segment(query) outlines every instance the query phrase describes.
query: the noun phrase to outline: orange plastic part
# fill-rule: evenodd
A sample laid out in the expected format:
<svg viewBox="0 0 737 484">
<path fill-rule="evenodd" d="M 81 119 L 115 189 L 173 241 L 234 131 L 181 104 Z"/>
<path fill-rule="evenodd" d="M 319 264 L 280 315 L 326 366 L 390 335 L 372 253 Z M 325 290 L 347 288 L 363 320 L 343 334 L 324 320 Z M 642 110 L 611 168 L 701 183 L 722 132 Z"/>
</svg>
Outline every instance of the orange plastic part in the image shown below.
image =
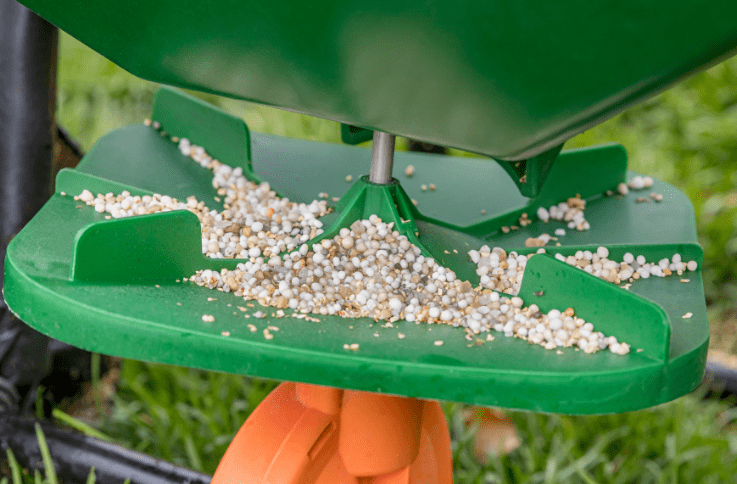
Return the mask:
<svg viewBox="0 0 737 484">
<path fill-rule="evenodd" d="M 212 484 L 449 484 L 452 480 L 452 460 L 449 435 L 444 415 L 437 402 L 287 382 L 280 385 L 258 406 L 238 432 L 225 454 L 212 480 Z"/>
</svg>

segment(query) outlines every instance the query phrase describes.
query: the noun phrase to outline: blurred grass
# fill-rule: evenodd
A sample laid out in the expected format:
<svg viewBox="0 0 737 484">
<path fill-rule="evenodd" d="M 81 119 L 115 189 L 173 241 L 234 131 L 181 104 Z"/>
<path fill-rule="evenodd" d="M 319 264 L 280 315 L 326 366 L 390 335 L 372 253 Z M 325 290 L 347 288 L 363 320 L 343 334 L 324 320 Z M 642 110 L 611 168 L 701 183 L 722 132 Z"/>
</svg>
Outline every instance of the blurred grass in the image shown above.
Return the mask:
<svg viewBox="0 0 737 484">
<path fill-rule="evenodd" d="M 737 474 L 737 428 L 733 422 L 737 413 L 726 403 L 691 395 L 651 410 L 601 417 L 569 417 L 510 412 L 519 429 L 523 445 L 509 456 L 494 459 L 488 466 L 480 466 L 471 455 L 472 432 L 463 426 L 461 404 L 445 404 L 453 433 L 456 483 L 510 482 L 703 483 L 732 482 Z M 569 141 L 568 148 L 615 141 L 624 144 L 630 155 L 630 169 L 671 182 L 689 196 L 696 209 L 699 239 L 705 251 L 704 281 L 712 324 L 714 344 L 729 351 L 736 350 L 732 319 L 737 297 L 737 139 L 737 59 L 729 60 Z M 275 384 L 241 377 L 125 360 L 113 413 L 101 426 L 104 432 L 127 446 L 205 472 L 212 472 L 239 425 Z M 131 76 L 67 36 L 62 36 L 60 51 L 58 120 L 88 150 L 102 134 L 147 118 L 156 85 Z M 204 95 L 205 99 L 245 119 L 253 131 L 339 143 L 338 123 L 239 101 Z"/>
</svg>

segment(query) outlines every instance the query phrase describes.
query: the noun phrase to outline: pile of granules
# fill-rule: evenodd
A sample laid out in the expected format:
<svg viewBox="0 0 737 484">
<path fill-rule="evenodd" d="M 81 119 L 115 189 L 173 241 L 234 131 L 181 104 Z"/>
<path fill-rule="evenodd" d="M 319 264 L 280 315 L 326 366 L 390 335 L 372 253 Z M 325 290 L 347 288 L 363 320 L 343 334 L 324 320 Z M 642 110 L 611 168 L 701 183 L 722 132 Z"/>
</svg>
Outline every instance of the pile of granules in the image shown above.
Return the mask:
<svg viewBox="0 0 737 484">
<path fill-rule="evenodd" d="M 373 215 L 367 220 L 357 221 L 334 237 L 311 245 L 302 244 L 297 252 L 268 258 L 260 257 L 238 265 L 235 270 L 199 271 L 189 279 L 202 286 L 234 294 L 267 306 L 326 315 L 339 315 L 352 318 L 365 317 L 392 322 L 402 319 L 418 323 L 445 324 L 464 328 L 469 335 L 495 331 L 552 349 L 576 346 L 589 353 L 608 348 L 614 353 L 627 354 L 630 346 L 593 330 L 592 324 L 576 317 L 574 309 L 553 310 L 544 315 L 535 304 L 526 307 L 519 297 L 510 298 L 493 291 L 475 288 L 467 281 L 459 281 L 452 270 L 440 266 L 431 258 L 426 257 L 390 224 Z"/>
<path fill-rule="evenodd" d="M 194 197 L 188 197 L 186 203 L 165 195 L 133 196 L 127 191 L 116 196 L 112 193 L 94 195 L 86 189 L 76 199 L 94 207 L 98 213 L 108 212 L 112 218 L 117 218 L 175 210 L 188 210 L 198 216 L 201 224 L 203 253 L 212 258 L 248 258 L 263 255 L 269 257 L 292 249 L 323 232 L 319 217 L 329 212 L 327 201 L 314 201 L 309 204 L 297 203 L 277 196 L 268 183 L 255 184 L 245 177 L 241 168 L 233 168 L 213 159 L 200 147 L 190 144 L 185 138 L 179 141 L 180 151 L 213 172 L 212 184 L 224 198 L 224 210 L 220 212 L 208 208 L 204 201 L 199 201 Z"/>
</svg>

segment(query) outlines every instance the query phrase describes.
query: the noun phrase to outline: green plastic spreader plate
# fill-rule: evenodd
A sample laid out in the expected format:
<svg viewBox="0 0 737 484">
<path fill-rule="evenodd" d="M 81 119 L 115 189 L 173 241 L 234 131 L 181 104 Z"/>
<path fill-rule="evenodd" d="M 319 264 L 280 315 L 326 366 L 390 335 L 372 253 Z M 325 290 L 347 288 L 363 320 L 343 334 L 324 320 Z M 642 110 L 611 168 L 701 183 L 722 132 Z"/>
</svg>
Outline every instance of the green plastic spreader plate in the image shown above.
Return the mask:
<svg viewBox="0 0 737 484">
<path fill-rule="evenodd" d="M 87 2 L 68 0 L 20 0 L 24 5 L 139 77 L 172 85 L 247 99 L 363 127 L 370 128 L 505 159 L 526 159 L 550 148 L 659 91 L 683 77 L 734 52 L 737 45 L 737 3 L 733 0 L 673 0 L 667 3 L 636 0 L 561 1 L 513 0 L 424 0 L 349 2 L 342 0 L 301 1 L 181 0 L 98 0 Z"/>
<path fill-rule="evenodd" d="M 218 209 L 209 172 L 181 154 L 173 143 L 151 128 L 139 124 L 116 131 L 101 139 L 76 169 L 61 172 L 57 181 L 56 194 L 10 244 L 7 252 L 4 296 L 11 310 L 37 330 L 82 348 L 137 359 L 263 377 L 419 397 L 533 410 L 577 414 L 621 412 L 663 403 L 691 391 L 703 377 L 709 331 L 700 271 L 687 273 L 688 284 L 676 276 L 637 281 L 628 292 L 542 254 L 530 258 L 520 296 L 546 310 L 571 306 L 598 329 L 634 346 L 626 357 L 604 352 L 588 355 L 568 347 L 559 354 L 494 332 L 495 339 L 474 346 L 457 327 L 399 322 L 388 328 L 369 319 L 317 316 L 318 322 L 293 317 L 273 318 L 274 309 L 178 280 L 204 268 L 234 267 L 235 261 L 213 261 L 202 256 L 198 220 L 187 211 L 111 220 L 71 197 L 86 188 L 96 192 L 165 193 L 182 199 L 193 194 Z M 637 193 L 622 197 L 596 196 L 626 178 L 626 153 L 615 145 L 562 153 L 540 197 L 529 201 L 521 196 L 503 169 L 492 161 L 397 152 L 394 173 L 403 173 L 407 164 L 416 166 L 415 177 L 398 176 L 407 195 L 419 201 L 414 213 L 420 242 L 443 264 L 475 283 L 479 280 L 465 252 L 487 243 L 528 253 L 523 239 L 564 226 L 559 222 L 535 223 L 504 235 L 498 228 L 513 224 L 524 210 L 534 217 L 536 205 L 548 205 L 578 193 L 590 200 L 585 213 L 592 229 L 586 232 L 567 231 L 560 247 L 549 247 L 549 253 L 571 254 L 578 249 L 606 245 L 615 259 L 630 251 L 654 261 L 678 253 L 701 264 L 701 249 L 696 243 L 694 212 L 688 199 L 672 186 L 657 181 L 651 190 L 665 195 L 662 203 L 636 203 Z M 351 186 L 345 175 L 359 176 L 368 172 L 370 150 L 248 133 L 244 124 L 193 100 L 168 94 L 157 98 L 154 116 L 170 134 L 189 137 L 228 164 L 253 170 L 284 196 L 307 202 L 323 191 L 340 198 Z M 277 325 L 273 339 L 265 340 L 263 329 Z M 260 309 L 268 315 L 266 319 L 244 318 Z M 437 191 L 421 191 L 421 184 L 436 183 Z M 359 351 L 345 351 L 344 344 L 359 343 Z M 341 214 L 325 216 L 326 227 Z M 214 315 L 213 323 L 202 322 L 203 314 Z"/>
</svg>

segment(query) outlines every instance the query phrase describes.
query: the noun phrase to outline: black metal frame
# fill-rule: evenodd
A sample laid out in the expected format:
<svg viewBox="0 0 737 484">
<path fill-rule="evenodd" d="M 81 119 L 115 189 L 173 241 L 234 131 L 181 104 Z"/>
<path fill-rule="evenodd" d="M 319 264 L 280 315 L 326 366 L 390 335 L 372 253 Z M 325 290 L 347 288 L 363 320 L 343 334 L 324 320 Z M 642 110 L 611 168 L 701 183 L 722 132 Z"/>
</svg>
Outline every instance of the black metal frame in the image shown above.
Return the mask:
<svg viewBox="0 0 737 484">
<path fill-rule="evenodd" d="M 0 279 L 4 269 L 5 249 L 10 241 L 43 205 L 51 193 L 51 162 L 53 155 L 53 117 L 55 108 L 57 29 L 13 0 L 0 0 L 0 18 L 4 22 L 0 32 Z M 15 395 L 4 392 L 4 401 L 17 401 L 25 411 L 33 404 L 33 395 L 41 379 L 51 369 L 48 349 L 49 339 L 27 326 L 12 315 L 0 298 L 0 376 L 20 391 Z"/>
</svg>

